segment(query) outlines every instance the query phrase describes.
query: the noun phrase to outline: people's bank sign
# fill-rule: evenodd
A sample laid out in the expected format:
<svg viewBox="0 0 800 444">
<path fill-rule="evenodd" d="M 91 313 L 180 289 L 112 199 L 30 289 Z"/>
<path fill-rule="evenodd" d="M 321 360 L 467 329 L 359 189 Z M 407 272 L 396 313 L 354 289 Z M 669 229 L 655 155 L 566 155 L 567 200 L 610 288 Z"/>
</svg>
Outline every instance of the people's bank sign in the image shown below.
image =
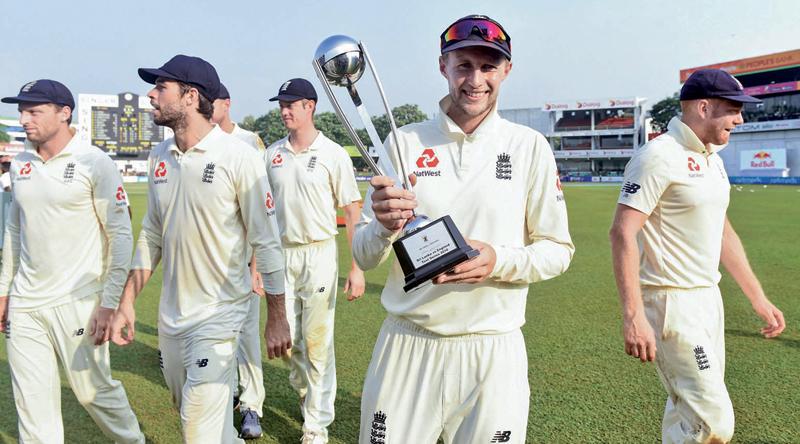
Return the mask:
<svg viewBox="0 0 800 444">
<path fill-rule="evenodd" d="M 741 161 L 740 169 L 745 170 L 782 170 L 786 168 L 786 149 L 762 149 L 758 150 L 740 151 Z"/>
</svg>

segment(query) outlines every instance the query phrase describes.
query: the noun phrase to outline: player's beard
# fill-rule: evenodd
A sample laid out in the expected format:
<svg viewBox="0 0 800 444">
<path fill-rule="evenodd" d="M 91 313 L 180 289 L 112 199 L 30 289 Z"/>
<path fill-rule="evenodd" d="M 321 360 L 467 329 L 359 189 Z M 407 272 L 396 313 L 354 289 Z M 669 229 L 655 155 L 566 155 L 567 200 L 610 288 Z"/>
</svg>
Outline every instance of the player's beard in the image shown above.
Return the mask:
<svg viewBox="0 0 800 444">
<path fill-rule="evenodd" d="M 184 110 L 175 105 L 167 105 L 159 107 L 159 115 L 154 117 L 154 122 L 158 125 L 169 127 L 174 131 L 181 128 L 185 127 L 186 118 L 186 114 Z"/>
</svg>

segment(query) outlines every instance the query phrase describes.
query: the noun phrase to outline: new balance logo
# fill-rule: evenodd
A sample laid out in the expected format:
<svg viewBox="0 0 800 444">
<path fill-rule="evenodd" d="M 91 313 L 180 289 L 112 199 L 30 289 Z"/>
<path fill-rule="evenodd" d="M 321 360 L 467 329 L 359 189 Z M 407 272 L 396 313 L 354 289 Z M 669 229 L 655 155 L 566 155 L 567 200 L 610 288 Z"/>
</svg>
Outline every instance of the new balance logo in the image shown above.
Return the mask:
<svg viewBox="0 0 800 444">
<path fill-rule="evenodd" d="M 71 183 L 74 179 L 75 171 L 75 167 L 76 167 L 75 163 L 69 162 L 71 163 L 68 163 L 64 170 L 63 175 L 63 181 L 66 183 Z"/>
<path fill-rule="evenodd" d="M 312 156 L 309 161 L 307 166 L 307 170 L 309 171 L 313 171 L 316 165 L 317 161 L 317 156 Z"/>
<path fill-rule="evenodd" d="M 502 153 L 497 156 L 496 167 L 496 178 L 502 180 L 511 180 L 512 176 L 512 166 L 509 153 Z"/>
<path fill-rule="evenodd" d="M 208 363 L 208 359 L 204 359 L 206 358 L 202 359 L 198 359 L 196 362 L 197 366 L 201 368 L 207 367 Z"/>
<path fill-rule="evenodd" d="M 386 428 L 386 414 L 381 411 L 379 411 L 373 414 L 373 420 L 371 424 L 370 444 L 385 444 L 387 426 Z"/>
<path fill-rule="evenodd" d="M 494 435 L 492 440 L 489 442 L 494 443 L 502 443 L 509 442 L 511 437 L 511 431 L 497 431 Z"/>
<path fill-rule="evenodd" d="M 626 181 L 623 185 L 621 190 L 623 194 L 631 195 L 635 194 L 641 189 L 641 185 L 638 184 L 630 181 Z"/>
<path fill-rule="evenodd" d="M 203 174 L 202 178 L 202 182 L 207 183 L 213 183 L 214 176 L 215 170 L 215 164 L 213 163 L 208 163 L 205 168 Z"/>
<path fill-rule="evenodd" d="M 159 366 L 163 371 L 164 367 L 164 362 L 161 350 L 158 350 L 158 356 Z"/>
<path fill-rule="evenodd" d="M 706 354 L 703 347 L 698 345 L 693 349 L 695 357 L 699 370 L 705 370 L 711 368 Z"/>
<path fill-rule="evenodd" d="M 81 336 L 85 333 L 85 329 L 84 328 L 80 328 L 75 331 L 74 336 Z"/>
<path fill-rule="evenodd" d="M 11 337 L 11 322 L 7 320 L 5 322 L 5 335 L 6 339 L 10 339 Z"/>
</svg>

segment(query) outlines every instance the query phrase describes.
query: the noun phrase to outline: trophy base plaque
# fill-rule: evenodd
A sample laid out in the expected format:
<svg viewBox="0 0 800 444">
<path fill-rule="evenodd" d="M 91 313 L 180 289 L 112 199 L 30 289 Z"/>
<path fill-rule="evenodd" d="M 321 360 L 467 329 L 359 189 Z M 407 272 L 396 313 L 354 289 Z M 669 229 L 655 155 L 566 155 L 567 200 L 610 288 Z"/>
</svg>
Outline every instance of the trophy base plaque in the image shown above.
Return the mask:
<svg viewBox="0 0 800 444">
<path fill-rule="evenodd" d="M 462 235 L 455 225 L 450 216 L 443 216 L 422 227 L 410 232 L 397 240 L 393 244 L 394 250 L 405 276 L 405 284 L 403 288 L 406 293 L 438 275 L 449 271 L 459 264 L 479 255 L 479 251 L 474 249 L 467 244 Z"/>
</svg>

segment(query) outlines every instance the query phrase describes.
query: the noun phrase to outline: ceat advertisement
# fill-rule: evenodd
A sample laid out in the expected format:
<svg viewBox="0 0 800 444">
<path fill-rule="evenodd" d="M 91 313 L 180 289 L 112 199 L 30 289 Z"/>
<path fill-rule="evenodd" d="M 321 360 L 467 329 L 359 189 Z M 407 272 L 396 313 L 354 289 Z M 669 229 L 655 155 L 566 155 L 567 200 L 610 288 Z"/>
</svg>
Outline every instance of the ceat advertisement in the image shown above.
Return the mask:
<svg viewBox="0 0 800 444">
<path fill-rule="evenodd" d="M 745 170 L 782 170 L 786 168 L 786 153 L 785 149 L 761 149 L 757 150 L 740 151 L 741 161 L 740 169 Z"/>
</svg>

